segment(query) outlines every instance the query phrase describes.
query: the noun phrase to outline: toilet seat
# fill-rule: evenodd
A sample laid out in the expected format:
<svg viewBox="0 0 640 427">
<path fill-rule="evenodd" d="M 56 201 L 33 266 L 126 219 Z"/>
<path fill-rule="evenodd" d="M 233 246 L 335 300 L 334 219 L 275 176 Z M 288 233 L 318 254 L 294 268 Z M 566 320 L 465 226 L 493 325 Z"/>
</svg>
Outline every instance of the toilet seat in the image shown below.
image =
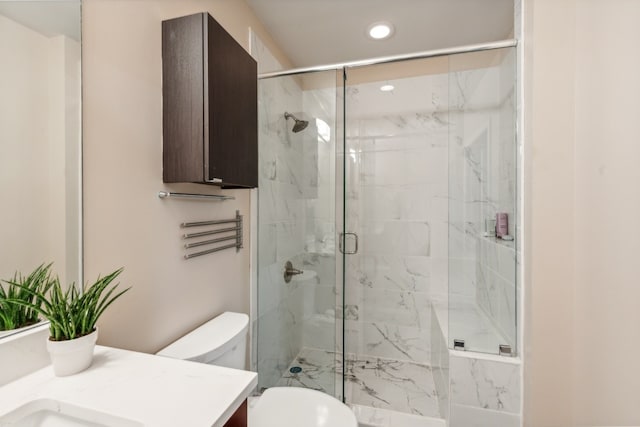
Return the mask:
<svg viewBox="0 0 640 427">
<path fill-rule="evenodd" d="M 267 389 L 249 411 L 248 416 L 248 427 L 358 427 L 357 421 L 353 412 L 344 404 L 335 398 L 319 391 L 295 387 L 275 387 Z"/>
</svg>

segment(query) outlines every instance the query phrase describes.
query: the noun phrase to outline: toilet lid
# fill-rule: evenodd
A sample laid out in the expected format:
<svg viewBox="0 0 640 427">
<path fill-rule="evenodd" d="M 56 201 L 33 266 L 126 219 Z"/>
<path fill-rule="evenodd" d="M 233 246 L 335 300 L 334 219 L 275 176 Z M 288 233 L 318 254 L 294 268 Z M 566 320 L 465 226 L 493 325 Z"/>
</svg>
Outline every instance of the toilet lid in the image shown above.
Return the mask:
<svg viewBox="0 0 640 427">
<path fill-rule="evenodd" d="M 248 315 L 241 313 L 225 312 L 194 330 L 157 353 L 157 355 L 168 357 L 205 363 L 218 358 L 225 352 L 231 349 L 236 343 L 245 338 L 249 319 Z"/>
</svg>

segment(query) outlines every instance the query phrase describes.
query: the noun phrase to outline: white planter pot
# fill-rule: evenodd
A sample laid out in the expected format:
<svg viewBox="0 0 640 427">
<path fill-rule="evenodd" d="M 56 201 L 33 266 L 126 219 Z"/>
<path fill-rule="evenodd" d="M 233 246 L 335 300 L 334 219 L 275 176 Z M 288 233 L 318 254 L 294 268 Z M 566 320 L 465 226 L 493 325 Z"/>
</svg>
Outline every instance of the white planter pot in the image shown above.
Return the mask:
<svg viewBox="0 0 640 427">
<path fill-rule="evenodd" d="M 94 349 L 97 339 L 98 333 L 97 329 L 92 333 L 76 339 L 63 341 L 57 341 L 47 340 L 47 350 L 49 351 L 55 375 L 58 376 L 68 376 L 82 371 L 86 369 L 91 365 L 93 357 Z"/>
</svg>

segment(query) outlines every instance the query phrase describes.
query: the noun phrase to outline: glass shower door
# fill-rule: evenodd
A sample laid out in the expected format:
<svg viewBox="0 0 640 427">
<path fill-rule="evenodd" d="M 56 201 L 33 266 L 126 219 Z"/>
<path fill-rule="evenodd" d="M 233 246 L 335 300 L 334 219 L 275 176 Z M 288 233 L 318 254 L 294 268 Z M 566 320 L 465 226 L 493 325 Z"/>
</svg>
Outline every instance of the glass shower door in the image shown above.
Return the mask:
<svg viewBox="0 0 640 427">
<path fill-rule="evenodd" d="M 517 266 L 516 260 L 518 237 L 517 208 L 516 89 L 516 48 L 506 48 L 489 51 L 462 54 L 450 56 L 449 199 L 449 348 L 487 353 L 513 355 L 517 351 L 516 322 Z"/>
<path fill-rule="evenodd" d="M 448 58 L 434 58 L 346 69 L 345 132 L 345 235 L 343 244 L 345 268 L 345 401 L 366 412 L 372 408 L 422 416 L 440 418 L 440 412 L 431 365 L 432 316 L 434 304 L 446 299 L 446 247 L 448 84 Z"/>
<path fill-rule="evenodd" d="M 336 95 L 342 72 L 322 72 L 263 79 L 259 81 L 259 175 L 258 208 L 257 349 L 256 360 L 259 377 L 259 390 L 275 386 L 295 386 L 320 390 L 332 395 L 338 395 L 343 383 L 337 367 L 336 335 L 341 329 L 336 320 L 338 303 L 336 286 L 338 276 L 336 254 L 336 146 L 338 141 Z"/>
</svg>

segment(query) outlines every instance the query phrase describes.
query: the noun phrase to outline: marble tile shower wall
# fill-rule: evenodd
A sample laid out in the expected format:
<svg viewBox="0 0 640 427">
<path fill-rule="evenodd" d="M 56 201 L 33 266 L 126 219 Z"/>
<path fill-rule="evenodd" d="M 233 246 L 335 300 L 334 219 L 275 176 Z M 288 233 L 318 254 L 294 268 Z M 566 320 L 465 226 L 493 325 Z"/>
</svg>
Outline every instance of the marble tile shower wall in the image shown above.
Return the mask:
<svg viewBox="0 0 640 427">
<path fill-rule="evenodd" d="M 514 77 L 515 52 L 503 52 L 498 65 L 488 68 L 462 71 L 451 74 L 450 94 L 451 98 L 450 175 L 450 246 L 451 264 L 450 275 L 451 299 L 468 307 L 477 306 L 500 337 L 515 346 L 516 309 L 515 281 L 516 273 L 514 242 L 507 242 L 482 236 L 485 218 L 494 218 L 495 212 L 508 212 L 510 219 L 516 218 L 516 142 L 514 114 L 516 106 Z M 448 425 L 452 427 L 515 427 L 521 425 L 520 415 L 522 410 L 521 381 L 521 365 L 517 359 L 483 357 L 475 354 L 449 350 L 449 358 L 438 350 L 441 346 L 434 330 L 434 375 L 439 395 L 448 397 Z M 466 338 L 456 334 L 457 323 L 455 317 L 466 315 L 452 310 L 450 303 L 449 317 L 454 317 L 449 324 L 449 338 Z M 516 235 L 513 220 L 508 231 L 512 235 Z M 492 348 L 483 351 L 498 351 Z"/>
<path fill-rule="evenodd" d="M 520 375 L 521 365 L 516 363 L 479 359 L 471 357 L 461 357 L 453 355 L 449 358 L 450 391 L 450 408 L 449 427 L 518 427 L 520 423 L 520 416 L 522 402 L 521 398 Z"/>
<path fill-rule="evenodd" d="M 449 417 L 449 410 L 450 406 L 449 397 L 449 361 L 450 357 L 444 330 L 443 325 L 440 325 L 436 310 L 433 310 L 431 324 L 431 364 L 438 402 L 441 417 L 448 421 Z"/>
<path fill-rule="evenodd" d="M 507 212 L 510 218 L 509 233 L 515 235 L 516 172 L 514 51 L 501 55 L 499 65 L 489 68 L 452 73 L 451 95 L 452 103 L 451 119 L 453 123 L 450 150 L 450 183 L 451 187 L 450 214 L 450 289 L 455 298 L 474 302 L 486 315 L 496 332 L 499 342 L 516 346 L 516 336 L 515 243 L 484 236 L 485 220 L 494 218 L 497 212 Z"/>
<path fill-rule="evenodd" d="M 506 212 L 510 218 L 509 231 L 510 236 L 516 236 L 516 202 L 517 198 L 516 189 L 517 183 L 515 118 L 516 108 L 515 64 L 516 58 L 515 50 L 510 50 L 503 57 L 497 69 L 499 84 L 499 106 L 497 124 L 498 133 L 492 140 L 497 146 L 491 149 L 491 156 L 485 169 L 490 171 L 486 190 L 488 202 L 483 204 L 483 217 L 488 218 L 496 212 Z M 476 298 L 478 305 L 487 315 L 499 333 L 512 348 L 516 349 L 516 248 L 516 241 L 505 241 L 497 239 L 479 239 L 476 266 L 477 287 Z"/>
<path fill-rule="evenodd" d="M 347 201 L 348 228 L 359 235 L 359 253 L 347 257 L 346 322 L 347 352 L 350 358 L 375 357 L 428 365 L 430 361 L 430 309 L 433 289 L 446 289 L 446 277 L 438 277 L 443 283 L 435 284 L 432 269 L 434 257 L 446 260 L 447 220 L 447 75 L 432 75 L 415 78 L 422 81 L 417 87 L 430 87 L 429 92 L 412 91 L 409 96 L 424 98 L 417 103 L 395 99 L 394 104 L 399 106 L 420 104 L 422 109 L 411 111 L 390 108 L 385 114 L 362 115 L 358 109 L 361 93 L 371 89 L 364 85 L 349 88 L 347 95 Z"/>
<path fill-rule="evenodd" d="M 484 202 L 483 184 L 488 180 L 483 166 L 489 152 L 492 135 L 492 119 L 495 114 L 493 106 L 497 104 L 497 77 L 491 69 L 473 69 L 450 73 L 450 110 L 449 115 L 451 123 L 449 139 L 449 256 L 449 292 L 452 297 L 474 299 L 476 288 L 475 264 L 478 238 L 483 230 L 482 206 Z"/>
<path fill-rule="evenodd" d="M 301 261 L 302 269 L 314 278 L 308 279 L 305 294 L 305 304 L 303 324 L 303 347 L 335 352 L 336 340 L 335 332 L 336 316 L 336 256 L 335 231 L 336 213 L 335 209 L 336 119 L 336 101 L 335 72 L 326 72 L 315 78 L 323 80 L 327 87 L 309 88 L 303 92 L 304 117 L 310 121 L 309 128 L 304 131 L 306 138 L 304 142 L 305 198 L 305 212 L 306 222 L 304 255 Z"/>
<path fill-rule="evenodd" d="M 304 252 L 305 217 L 304 194 L 307 190 L 303 163 L 304 151 L 304 134 L 291 132 L 291 122 L 287 122 L 284 117 L 285 110 L 299 116 L 303 105 L 303 91 L 294 77 L 260 80 L 258 89 L 259 141 L 258 242 L 258 281 L 253 290 L 257 295 L 257 317 L 254 321 L 254 355 L 260 375 L 259 388 L 274 386 L 302 348 L 302 329 L 303 305 L 305 288 L 301 281 L 284 282 L 282 275 L 283 264 L 288 260 L 298 263 Z M 252 54 L 257 61 L 260 72 L 282 69 L 281 65 L 258 37 L 253 32 L 251 38 Z"/>
<path fill-rule="evenodd" d="M 286 284 L 283 279 L 282 270 L 285 262 L 300 257 L 304 250 L 304 239 L 305 223 L 303 194 L 302 135 L 289 132 L 289 125 L 284 118 L 285 110 L 297 115 L 302 108 L 302 92 L 294 78 L 263 79 L 259 86 L 259 184 L 258 207 L 258 301 L 259 311 L 257 340 L 258 348 L 258 366 L 260 374 L 260 387 L 274 386 L 302 347 L 302 327 L 304 289 L 298 280 Z"/>
<path fill-rule="evenodd" d="M 304 77 L 295 76 L 260 80 L 259 86 L 259 181 L 258 204 L 258 282 L 253 291 L 257 293 L 257 319 L 254 326 L 254 355 L 260 375 L 260 387 L 275 386 L 289 366 L 306 346 L 335 352 L 335 226 L 335 106 L 336 100 L 335 75 L 328 71 L 323 85 L 304 90 Z M 260 39 L 252 32 L 252 52 L 257 61 L 260 72 L 276 70 L 282 67 Z M 306 272 L 287 283 L 283 280 L 282 271 L 286 260 Z M 283 119 L 285 110 L 310 123 L 304 131 L 297 133 L 290 131 L 294 122 Z M 326 126 L 319 130 L 317 119 L 321 119 Z M 315 85 L 323 81 L 316 76 Z"/>
</svg>

